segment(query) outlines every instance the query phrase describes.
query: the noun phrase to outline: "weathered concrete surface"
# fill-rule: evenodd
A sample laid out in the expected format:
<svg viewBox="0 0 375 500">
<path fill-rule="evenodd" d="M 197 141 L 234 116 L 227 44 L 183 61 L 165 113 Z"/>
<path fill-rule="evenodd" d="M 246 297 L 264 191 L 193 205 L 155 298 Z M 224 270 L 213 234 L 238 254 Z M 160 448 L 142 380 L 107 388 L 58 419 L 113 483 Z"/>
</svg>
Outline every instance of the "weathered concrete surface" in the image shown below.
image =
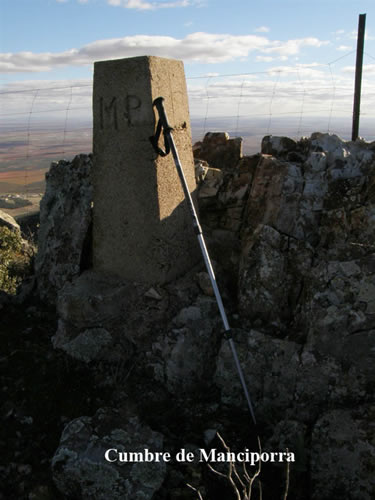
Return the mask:
<svg viewBox="0 0 375 500">
<path fill-rule="evenodd" d="M 191 224 L 178 174 L 171 154 L 166 157 L 156 156 L 149 139 L 155 132 L 157 115 L 152 106 L 153 99 L 162 96 L 165 100 L 164 105 L 171 125 L 174 129 L 173 136 L 191 193 L 196 189 L 186 86 L 182 61 L 145 56 L 133 58 L 95 63 L 93 104 L 94 112 L 94 188 L 93 263 L 96 270 L 113 273 L 130 280 L 152 283 L 164 283 L 187 271 L 198 260 L 198 248 Z"/>
</svg>

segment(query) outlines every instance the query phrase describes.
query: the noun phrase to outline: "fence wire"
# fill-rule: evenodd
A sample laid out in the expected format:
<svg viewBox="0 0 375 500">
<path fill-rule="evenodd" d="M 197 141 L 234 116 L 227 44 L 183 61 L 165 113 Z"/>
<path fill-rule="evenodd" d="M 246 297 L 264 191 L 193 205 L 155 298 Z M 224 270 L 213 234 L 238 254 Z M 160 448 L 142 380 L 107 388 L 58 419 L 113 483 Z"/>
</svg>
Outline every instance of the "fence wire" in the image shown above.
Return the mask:
<svg viewBox="0 0 375 500">
<path fill-rule="evenodd" d="M 294 69 L 279 67 L 266 72 L 247 72 L 235 74 L 214 74 L 187 78 L 193 141 L 201 140 L 207 131 L 225 131 L 234 136 L 242 136 L 244 141 L 244 154 L 259 153 L 261 140 L 264 135 L 285 135 L 295 138 L 310 134 L 315 131 L 336 133 L 348 141 L 351 133 L 354 77 L 347 68 L 348 76 L 335 69 L 334 64 L 353 53 L 351 52 L 325 65 L 298 65 Z M 74 84 L 38 85 L 33 88 L 23 88 L 21 83 L 9 85 L 0 90 L 0 193 L 6 191 L 7 184 L 24 192 L 42 185 L 42 179 L 51 162 L 64 158 L 68 159 L 79 153 L 89 153 L 92 149 L 92 82 L 85 81 Z M 375 89 L 374 82 L 375 66 L 370 64 L 368 74 L 364 71 L 362 91 L 361 134 L 368 140 L 375 140 Z"/>
</svg>

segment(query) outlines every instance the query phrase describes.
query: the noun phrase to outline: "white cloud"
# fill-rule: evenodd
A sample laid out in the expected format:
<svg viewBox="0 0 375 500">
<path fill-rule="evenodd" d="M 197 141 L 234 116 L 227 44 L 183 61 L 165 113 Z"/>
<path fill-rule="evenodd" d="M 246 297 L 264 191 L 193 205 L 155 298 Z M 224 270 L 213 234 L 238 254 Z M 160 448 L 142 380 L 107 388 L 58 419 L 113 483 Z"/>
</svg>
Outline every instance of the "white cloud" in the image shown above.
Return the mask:
<svg viewBox="0 0 375 500">
<path fill-rule="evenodd" d="M 241 103 L 241 116 L 266 116 L 272 102 L 273 113 L 283 113 L 292 117 L 294 113 L 299 117 L 302 113 L 306 116 L 310 116 L 323 114 L 328 117 L 332 104 L 337 105 L 336 113 L 344 111 L 343 104 L 351 106 L 351 96 L 352 80 L 348 78 L 340 80 L 340 88 L 333 86 L 330 72 L 314 68 L 320 64 L 314 63 L 311 68 L 306 65 L 292 66 L 281 66 L 272 68 L 265 74 L 259 74 L 256 80 L 253 75 L 224 78 L 218 78 L 211 81 L 203 80 L 188 80 L 188 89 L 192 115 L 202 114 L 206 109 L 201 102 L 206 102 L 208 97 L 211 104 L 209 114 L 231 116 Z"/>
<path fill-rule="evenodd" d="M 256 56 L 255 61 L 258 62 L 270 62 L 274 61 L 275 58 L 271 56 Z"/>
<path fill-rule="evenodd" d="M 336 40 L 341 40 L 344 34 L 345 34 L 345 30 L 341 29 L 340 29 L 333 32 L 332 33 L 334 36 Z"/>
<path fill-rule="evenodd" d="M 349 31 L 341 29 L 332 33 L 334 37 L 335 41 L 340 41 L 342 45 L 341 45 L 335 50 L 342 50 L 342 51 L 346 50 L 351 51 L 349 50 L 354 50 L 353 45 L 347 45 L 353 43 L 353 41 L 357 41 L 358 35 L 358 29 L 349 30 Z M 375 36 L 371 35 L 371 29 L 366 28 L 365 35 L 365 41 L 371 41 L 375 40 Z"/>
<path fill-rule="evenodd" d="M 344 67 L 340 70 L 344 73 L 354 73 L 355 71 L 355 66 L 347 66 L 345 67 Z"/>
<path fill-rule="evenodd" d="M 271 56 L 256 56 L 255 61 L 258 62 L 263 62 L 267 63 L 275 61 L 286 61 L 290 58 L 289 57 L 285 55 L 282 55 L 280 56 L 275 57 Z M 295 60 L 298 60 L 298 57 L 296 57 Z"/>
<path fill-rule="evenodd" d="M 344 37 L 348 39 L 355 40 L 357 40 L 358 36 L 358 30 L 353 30 L 349 32 L 344 32 Z M 370 30 L 368 29 L 366 29 L 365 34 L 365 39 L 366 41 L 375 40 L 375 38 L 374 36 L 370 34 Z"/>
<path fill-rule="evenodd" d="M 279 55 L 288 56 L 294 55 L 299 53 L 302 47 L 313 47 L 320 48 L 321 46 L 329 44 L 331 42 L 320 40 L 314 37 L 308 37 L 306 38 L 289 40 L 285 42 L 280 41 L 276 41 L 270 42 L 270 47 L 264 49 L 263 51 L 266 53 L 278 53 Z"/>
<path fill-rule="evenodd" d="M 375 64 L 370 64 L 366 65 L 363 65 L 363 75 L 366 76 L 375 74 Z M 347 67 L 343 67 L 341 71 L 344 73 L 349 74 L 354 74 L 355 72 L 355 66 L 345 66 Z"/>
<path fill-rule="evenodd" d="M 363 71 L 365 75 L 366 76 L 371 75 L 375 75 L 375 64 L 372 64 L 368 65 L 364 65 Z"/>
<path fill-rule="evenodd" d="M 327 65 L 313 64 L 306 65 L 275 66 L 268 71 L 252 75 L 235 75 L 221 76 L 215 73 L 208 73 L 198 78 L 187 78 L 187 84 L 190 108 L 190 116 L 195 119 L 199 127 L 207 126 L 207 130 L 217 130 L 217 122 L 210 120 L 216 117 L 227 117 L 229 121 L 220 124 L 224 127 L 235 127 L 240 116 L 239 130 L 246 130 L 246 120 L 259 120 L 248 126 L 247 130 L 254 130 L 254 125 L 268 135 L 264 123 L 272 122 L 271 133 L 280 134 L 282 130 L 276 133 L 274 127 L 274 118 L 287 118 L 289 124 L 294 124 L 295 130 L 307 135 L 315 130 L 325 131 L 329 123 L 340 116 L 344 116 L 349 130 L 351 126 L 353 79 L 352 74 L 334 73 L 334 83 Z M 56 130 L 63 130 L 66 125 L 67 107 L 69 105 L 69 122 L 72 133 L 75 121 L 86 122 L 82 126 L 86 127 L 83 132 L 90 135 L 88 128 L 92 112 L 92 79 L 82 80 L 50 81 L 28 81 L 16 82 L 2 86 L 0 94 L 2 113 L 10 113 L 6 118 L 8 124 L 17 124 L 24 127 L 32 109 L 33 113 L 33 129 L 51 131 L 50 122 Z M 363 79 L 363 112 L 372 118 L 372 111 L 375 107 L 374 76 Z M 375 65 L 372 66 L 373 75 L 375 72 Z M 341 133 L 333 129 L 331 123 L 331 131 Z M 233 118 L 232 126 L 229 118 Z M 65 140 L 61 135 L 61 141 Z"/>
<path fill-rule="evenodd" d="M 298 64 L 291 66 L 276 66 L 269 69 L 267 73 L 274 74 L 281 74 L 285 77 L 292 75 L 295 75 L 297 79 L 304 78 L 310 80 L 305 83 L 307 85 L 313 80 L 323 80 L 326 78 L 327 72 L 322 69 L 327 67 L 326 65 L 322 65 L 318 63 L 312 63 L 310 64 Z"/>
<path fill-rule="evenodd" d="M 259 27 L 254 30 L 255 32 L 266 33 L 270 31 L 270 28 L 265 26 L 261 26 Z"/>
<path fill-rule="evenodd" d="M 353 50 L 351 46 L 341 45 L 335 49 L 339 51 L 344 51 L 349 52 L 347 51 Z"/>
<path fill-rule="evenodd" d="M 0 95 L 1 113 L 6 115 L 5 120 L 19 120 L 24 121 L 27 114 L 32 110 L 35 114 L 35 119 L 40 121 L 48 119 L 52 116 L 61 120 L 62 116 L 61 111 L 66 110 L 68 103 L 73 115 L 79 119 L 86 118 L 90 118 L 91 113 L 92 95 L 92 79 L 76 79 L 74 80 L 35 80 L 14 82 L 2 85 L 0 88 Z"/>
<path fill-rule="evenodd" d="M 178 0 L 170 2 L 158 1 L 150 2 L 143 0 L 107 0 L 108 4 L 112 6 L 138 10 L 154 10 L 158 9 L 165 8 L 186 7 L 192 5 L 192 0 Z"/>
<path fill-rule="evenodd" d="M 310 46 L 319 48 L 327 43 L 316 38 L 309 38 L 281 41 L 272 41 L 263 36 L 255 35 L 237 35 L 196 32 L 188 35 L 182 39 L 166 36 L 137 35 L 113 39 L 98 40 L 77 49 L 76 48 L 60 53 L 53 53 L 49 52 L 41 53 L 25 52 L 0 54 L 0 72 L 7 73 L 48 71 L 58 67 L 84 65 L 92 64 L 95 60 L 111 59 L 138 56 L 144 54 L 181 59 L 187 62 L 212 63 L 220 63 L 248 57 L 251 52 L 259 52 L 270 57 L 278 56 L 284 60 L 291 55 L 298 54 L 303 47 Z"/>
</svg>

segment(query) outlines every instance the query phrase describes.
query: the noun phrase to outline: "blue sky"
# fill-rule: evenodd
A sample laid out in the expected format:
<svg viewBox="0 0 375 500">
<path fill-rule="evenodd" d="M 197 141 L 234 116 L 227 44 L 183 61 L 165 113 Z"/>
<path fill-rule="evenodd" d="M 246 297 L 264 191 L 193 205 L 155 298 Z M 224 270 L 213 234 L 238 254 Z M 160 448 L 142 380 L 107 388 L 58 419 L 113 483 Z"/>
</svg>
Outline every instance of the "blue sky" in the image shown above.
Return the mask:
<svg viewBox="0 0 375 500">
<path fill-rule="evenodd" d="M 97 60 L 145 55 L 157 55 L 176 58 L 184 61 L 193 113 L 204 113 L 202 102 L 205 96 L 214 99 L 219 95 L 226 96 L 227 101 L 221 102 L 221 113 L 228 113 L 241 99 L 241 107 L 248 105 L 249 109 L 262 109 L 261 96 L 267 94 L 266 106 L 270 106 L 270 95 L 275 94 L 275 105 L 280 112 L 287 109 L 282 97 L 288 98 L 288 109 L 295 110 L 313 108 L 323 101 L 329 109 L 335 99 L 335 112 L 349 112 L 353 82 L 358 14 L 367 13 L 364 82 L 367 109 L 374 108 L 375 98 L 373 92 L 375 73 L 375 0 L 209 0 L 0 0 L 0 83 L 3 89 L 17 89 L 47 86 L 87 84 L 91 83 L 93 62 Z M 298 106 L 294 109 L 291 97 L 298 93 Z M 241 76 L 222 77 L 217 75 L 237 75 Z M 205 78 L 194 80 L 197 75 Z M 211 103 L 210 112 L 215 113 Z M 11 106 L 10 99 L 5 106 Z"/>
<path fill-rule="evenodd" d="M 328 63 L 355 49 L 355 36 L 359 13 L 367 13 L 367 35 L 366 51 L 375 58 L 375 2 L 363 0 L 316 0 L 309 2 L 302 0 L 149 0 L 1 0 L 0 68 L 2 81 L 29 79 L 59 79 L 91 77 L 93 60 L 114 57 L 124 57 L 151 53 L 184 59 L 187 77 L 211 73 L 236 73 L 268 70 L 271 66 L 286 65 Z M 353 57 L 341 62 L 339 68 L 353 64 Z M 370 66 L 375 60 L 368 58 L 367 62 Z"/>
</svg>

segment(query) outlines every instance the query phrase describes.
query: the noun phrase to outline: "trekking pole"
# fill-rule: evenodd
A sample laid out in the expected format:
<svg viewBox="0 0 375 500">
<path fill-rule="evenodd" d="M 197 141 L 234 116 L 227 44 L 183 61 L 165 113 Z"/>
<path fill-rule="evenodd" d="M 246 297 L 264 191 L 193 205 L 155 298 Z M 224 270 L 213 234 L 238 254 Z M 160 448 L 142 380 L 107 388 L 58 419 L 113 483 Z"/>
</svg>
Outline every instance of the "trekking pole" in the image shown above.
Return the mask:
<svg viewBox="0 0 375 500">
<path fill-rule="evenodd" d="M 192 199 L 174 142 L 172 134 L 173 128 L 169 125 L 168 120 L 164 106 L 164 97 L 158 97 L 153 102 L 153 106 L 155 106 L 159 115 L 156 131 L 154 136 L 150 137 L 150 140 L 156 153 L 161 156 L 167 156 L 171 150 L 174 160 L 192 219 L 194 232 L 197 236 L 203 257 L 210 279 L 225 330 L 225 337 L 229 342 L 232 353 L 241 383 L 254 424 L 256 426 L 256 421 L 254 411 L 239 360 L 233 339 L 231 330 L 223 304 L 207 249 L 194 205 Z M 165 151 L 158 146 L 158 141 L 163 128 L 164 143 Z"/>
</svg>

